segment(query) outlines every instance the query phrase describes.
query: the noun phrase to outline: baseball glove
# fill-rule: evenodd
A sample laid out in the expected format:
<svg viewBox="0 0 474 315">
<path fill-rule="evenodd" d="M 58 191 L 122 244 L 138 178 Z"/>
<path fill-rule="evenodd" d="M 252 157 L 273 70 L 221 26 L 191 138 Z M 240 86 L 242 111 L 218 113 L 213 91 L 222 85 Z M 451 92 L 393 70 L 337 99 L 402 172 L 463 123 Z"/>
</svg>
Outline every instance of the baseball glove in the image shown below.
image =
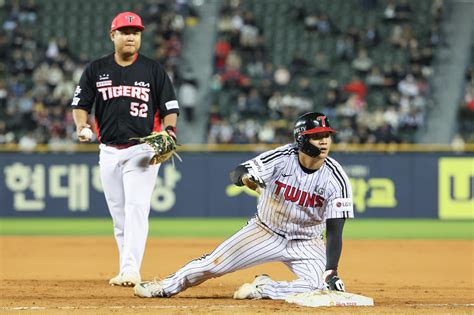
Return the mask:
<svg viewBox="0 0 474 315">
<path fill-rule="evenodd" d="M 176 152 L 176 143 L 174 139 L 165 131 L 154 133 L 148 136 L 140 138 L 130 138 L 133 139 L 137 139 L 142 142 L 146 143 L 151 146 L 155 153 L 155 154 L 151 159 L 149 163 L 150 165 L 154 165 L 162 163 L 174 156 L 178 157 L 178 160 L 182 161 L 178 154 Z"/>
</svg>

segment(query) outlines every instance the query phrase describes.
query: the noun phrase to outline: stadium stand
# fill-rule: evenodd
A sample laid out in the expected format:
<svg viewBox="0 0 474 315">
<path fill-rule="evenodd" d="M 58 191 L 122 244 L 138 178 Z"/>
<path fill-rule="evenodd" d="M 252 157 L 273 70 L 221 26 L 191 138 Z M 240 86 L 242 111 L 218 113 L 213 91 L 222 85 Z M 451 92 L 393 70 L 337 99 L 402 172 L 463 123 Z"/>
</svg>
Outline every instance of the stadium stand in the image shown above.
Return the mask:
<svg viewBox="0 0 474 315">
<path fill-rule="evenodd" d="M 180 69 L 184 30 L 195 13 L 185 0 L 103 0 L 99 1 L 25 0 L 0 0 L 0 143 L 19 143 L 26 151 L 38 144 L 61 145 L 75 142 L 74 128 L 68 106 L 77 81 L 88 61 L 110 52 L 112 47 L 107 37 L 110 20 L 118 11 L 132 10 L 141 14 L 147 27 L 142 44 L 142 52 L 161 61 L 173 80 L 182 103 L 186 122 L 209 119 L 201 142 L 218 143 L 285 143 L 292 137 L 287 128 L 301 111 L 318 110 L 327 113 L 339 131 L 335 141 L 343 143 L 415 142 L 414 134 L 425 124 L 426 113 L 431 107 L 430 79 L 433 75 L 433 55 L 442 40 L 440 29 L 444 8 L 442 0 L 407 1 L 403 0 L 316 1 L 308 0 L 279 1 L 267 0 L 223 0 L 217 26 L 217 33 L 214 49 L 214 75 L 208 79 L 211 90 L 204 94 L 196 84 L 195 74 L 185 77 Z M 466 84 L 465 100 L 459 110 L 459 134 L 467 142 L 473 142 L 471 97 L 472 93 L 472 80 Z M 207 95 L 203 99 L 211 102 L 208 116 L 203 119 L 195 100 L 197 95 Z"/>
<path fill-rule="evenodd" d="M 139 13 L 142 17 L 147 28 L 143 35 L 141 52 L 162 62 L 171 78 L 177 84 L 181 84 L 178 67 L 182 44 L 181 35 L 187 20 L 193 14 L 185 2 L 169 0 L 130 1 L 126 0 L 76 1 L 48 0 L 8 0 L 0 4 L 1 29 L 0 37 L 0 143 L 18 143 L 22 149 L 29 150 L 40 144 L 48 144 L 53 150 L 56 145 L 69 144 L 75 141 L 75 130 L 69 105 L 76 85 L 87 62 L 113 51 L 113 47 L 108 37 L 111 19 L 117 12 L 130 10 Z"/>
<path fill-rule="evenodd" d="M 474 45 L 471 52 L 471 62 L 470 66 L 466 71 L 465 78 L 466 80 L 463 97 L 459 109 L 458 114 L 459 128 L 459 132 L 457 136 L 457 141 L 461 141 L 467 143 L 474 143 Z"/>
<path fill-rule="evenodd" d="M 317 110 L 327 113 L 339 130 L 336 140 L 341 143 L 413 143 L 415 134 L 424 121 L 424 115 L 429 105 L 429 79 L 433 72 L 432 63 L 433 53 L 440 41 L 439 27 L 442 20 L 443 1 L 377 1 L 373 0 L 347 1 L 342 0 L 326 1 L 297 0 L 293 1 L 267 1 L 234 0 L 224 2 L 218 27 L 219 37 L 215 47 L 215 74 L 213 80 L 213 103 L 209 117 L 208 143 L 251 143 L 255 142 L 284 143 L 293 137 L 287 131 L 298 114 L 307 110 Z"/>
</svg>

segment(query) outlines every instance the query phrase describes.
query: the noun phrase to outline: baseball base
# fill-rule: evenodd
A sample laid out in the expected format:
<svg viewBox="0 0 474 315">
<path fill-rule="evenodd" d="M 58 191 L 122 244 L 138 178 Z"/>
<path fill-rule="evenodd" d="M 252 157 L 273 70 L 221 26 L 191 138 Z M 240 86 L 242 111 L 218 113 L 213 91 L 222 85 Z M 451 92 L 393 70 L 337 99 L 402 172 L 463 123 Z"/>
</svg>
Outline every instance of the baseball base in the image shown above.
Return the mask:
<svg viewBox="0 0 474 315">
<path fill-rule="evenodd" d="M 375 306 L 372 298 L 364 296 L 346 292 L 333 291 L 321 290 L 316 290 L 308 292 L 290 295 L 286 300 L 287 302 L 297 304 L 302 306 L 317 307 L 344 306 Z"/>
</svg>

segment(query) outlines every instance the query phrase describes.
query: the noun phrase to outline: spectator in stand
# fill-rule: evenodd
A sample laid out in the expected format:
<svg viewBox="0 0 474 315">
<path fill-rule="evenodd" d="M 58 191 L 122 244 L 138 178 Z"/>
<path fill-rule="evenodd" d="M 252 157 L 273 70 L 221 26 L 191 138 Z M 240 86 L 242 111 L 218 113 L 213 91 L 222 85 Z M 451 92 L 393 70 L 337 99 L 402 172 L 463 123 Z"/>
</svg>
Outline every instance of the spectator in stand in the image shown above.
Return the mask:
<svg viewBox="0 0 474 315">
<path fill-rule="evenodd" d="M 312 73 L 317 76 L 322 75 L 326 75 L 330 73 L 331 69 L 331 64 L 329 59 L 325 53 L 320 51 L 318 51 L 315 55 L 314 62 L 311 68 L 312 69 Z"/>
<path fill-rule="evenodd" d="M 412 74 L 408 74 L 404 79 L 399 82 L 398 87 L 398 91 L 404 96 L 416 96 L 419 94 L 419 90 L 418 85 L 413 75 Z"/>
<path fill-rule="evenodd" d="M 213 70 L 216 72 L 220 72 L 224 70 L 225 64 L 227 57 L 231 51 L 231 47 L 229 42 L 225 36 L 221 35 L 215 45 L 214 52 L 215 59 L 214 64 L 215 69 Z"/>
<path fill-rule="evenodd" d="M 383 115 L 384 121 L 384 123 L 386 123 L 390 125 L 393 130 L 398 130 L 399 123 L 399 119 L 400 115 L 398 111 L 395 106 L 389 106 L 385 111 Z"/>
<path fill-rule="evenodd" d="M 375 66 L 371 70 L 369 74 L 367 75 L 366 79 L 366 83 L 369 87 L 381 88 L 386 86 L 386 79 L 382 73 L 381 72 L 379 67 Z"/>
<path fill-rule="evenodd" d="M 247 116 L 254 117 L 252 118 L 257 118 L 266 116 L 267 110 L 266 106 L 261 97 L 258 89 L 254 88 L 251 88 L 248 96 L 246 100 L 246 108 Z"/>
<path fill-rule="evenodd" d="M 250 53 L 253 53 L 258 43 L 258 36 L 260 32 L 258 28 L 255 23 L 254 17 L 252 12 L 247 11 L 244 13 L 243 24 L 240 30 L 240 46 L 242 50 Z"/>
<path fill-rule="evenodd" d="M 270 144 L 274 143 L 275 133 L 275 128 L 272 121 L 270 120 L 265 122 L 263 126 L 259 129 L 258 134 L 258 138 L 260 143 L 265 143 Z"/>
<path fill-rule="evenodd" d="M 315 93 L 310 84 L 311 80 L 307 77 L 301 77 L 298 81 L 297 87 L 295 92 L 299 97 L 307 99 L 309 102 L 314 97 Z"/>
<path fill-rule="evenodd" d="M 297 49 L 293 54 L 289 70 L 296 75 L 298 75 L 305 74 L 309 66 L 309 63 L 300 50 Z"/>
<path fill-rule="evenodd" d="M 273 119 L 277 119 L 282 117 L 283 116 L 282 112 L 283 102 L 283 97 L 280 91 L 276 90 L 269 99 L 267 105 L 270 111 L 270 115 Z"/>
<path fill-rule="evenodd" d="M 381 39 L 379 33 L 377 29 L 373 23 L 370 23 L 367 28 L 365 32 L 363 40 L 364 42 L 364 46 L 367 47 L 374 47 L 378 45 Z"/>
<path fill-rule="evenodd" d="M 346 34 L 342 34 L 337 38 L 336 43 L 336 55 L 338 59 L 343 60 L 352 60 L 354 55 L 354 47 L 355 45 L 354 40 L 351 36 Z"/>
<path fill-rule="evenodd" d="M 284 90 L 285 90 L 289 83 L 291 78 L 291 75 L 287 68 L 280 66 L 275 70 L 274 75 L 274 81 L 276 85 L 277 89 Z"/>
<path fill-rule="evenodd" d="M 305 30 L 309 32 L 310 34 L 318 31 L 318 16 L 316 12 L 311 12 L 304 17 L 304 20 Z"/>
<path fill-rule="evenodd" d="M 221 75 L 221 80 L 224 87 L 237 88 L 241 88 L 244 84 L 243 79 L 243 75 L 240 70 L 241 70 L 241 64 L 242 62 L 240 56 L 236 53 L 232 51 L 228 56 L 226 60 L 226 63 L 224 71 Z"/>
<path fill-rule="evenodd" d="M 384 10 L 384 13 L 383 13 L 385 21 L 392 22 L 390 21 L 395 21 L 397 20 L 396 11 L 396 4 L 394 0 L 390 0 Z"/>
<path fill-rule="evenodd" d="M 361 49 L 358 51 L 358 55 L 352 62 L 352 67 L 356 70 L 359 75 L 364 76 L 371 70 L 373 63 L 372 59 L 368 56 L 368 53 L 366 49 Z"/>
<path fill-rule="evenodd" d="M 195 110 L 196 106 L 198 89 L 197 88 L 197 81 L 193 77 L 187 76 L 183 80 L 181 84 L 178 89 L 178 100 L 180 105 L 183 109 L 185 114 L 186 121 L 190 122 L 194 121 L 195 117 Z"/>
<path fill-rule="evenodd" d="M 8 143 L 8 139 L 6 125 L 5 121 L 0 119 L 0 144 L 6 144 Z M 0 115 L 1 118 L 4 115 Z"/>
<path fill-rule="evenodd" d="M 338 143 L 347 144 L 352 142 L 352 139 L 354 132 L 351 119 L 346 117 L 347 118 L 342 119 L 338 128 L 338 133 L 337 131 L 336 138 Z"/>
<path fill-rule="evenodd" d="M 333 29 L 332 24 L 327 14 L 321 13 L 319 16 L 317 23 L 317 27 L 318 33 L 323 34 L 323 35 L 331 33 Z"/>
<path fill-rule="evenodd" d="M 364 100 L 367 93 L 367 88 L 365 84 L 360 78 L 359 76 L 355 75 L 354 74 L 351 81 L 346 84 L 343 88 L 344 91 L 350 93 L 355 94 L 362 100 Z"/>
<path fill-rule="evenodd" d="M 398 137 L 396 136 L 395 132 L 390 124 L 386 123 L 383 124 L 383 125 L 378 128 L 377 129 L 374 134 L 375 135 L 376 143 L 387 143 L 385 144 L 394 143 L 398 143 L 399 141 Z"/>
<path fill-rule="evenodd" d="M 0 78 L 0 117 L 2 117 L 2 115 L 4 112 L 7 105 L 8 93 L 7 86 L 5 80 L 4 80 Z"/>
<path fill-rule="evenodd" d="M 413 11 L 408 1 L 409 0 L 399 0 L 399 2 L 396 6 L 395 10 L 397 18 L 397 19 L 402 21 L 410 19 Z"/>
<path fill-rule="evenodd" d="M 336 116 L 336 108 L 337 108 L 339 104 L 339 100 L 337 94 L 334 90 L 328 90 L 326 93 L 326 97 L 324 103 L 323 111 L 322 112 L 326 113 L 328 117 L 332 117 Z"/>
</svg>

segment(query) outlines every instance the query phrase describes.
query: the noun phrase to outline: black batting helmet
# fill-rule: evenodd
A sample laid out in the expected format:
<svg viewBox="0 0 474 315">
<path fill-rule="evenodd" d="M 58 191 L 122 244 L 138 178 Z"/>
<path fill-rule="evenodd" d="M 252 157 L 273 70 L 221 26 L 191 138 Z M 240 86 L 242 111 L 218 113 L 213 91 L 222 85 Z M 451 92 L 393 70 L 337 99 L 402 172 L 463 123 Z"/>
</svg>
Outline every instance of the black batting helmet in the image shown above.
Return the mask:
<svg viewBox="0 0 474 315">
<path fill-rule="evenodd" d="M 320 150 L 315 146 L 310 143 L 308 135 L 318 133 L 325 132 L 336 133 L 336 131 L 331 128 L 329 121 L 326 115 L 318 112 L 309 112 L 299 117 L 296 121 L 294 128 L 294 138 L 299 150 L 304 153 L 310 156 L 315 157 L 319 156 Z"/>
</svg>

